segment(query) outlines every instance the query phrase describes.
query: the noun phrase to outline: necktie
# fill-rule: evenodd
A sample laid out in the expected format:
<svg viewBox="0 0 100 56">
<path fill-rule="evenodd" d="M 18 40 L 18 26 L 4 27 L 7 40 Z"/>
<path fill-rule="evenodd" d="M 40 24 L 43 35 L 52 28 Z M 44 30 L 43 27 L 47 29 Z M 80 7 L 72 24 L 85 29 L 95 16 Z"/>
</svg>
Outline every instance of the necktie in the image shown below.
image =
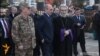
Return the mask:
<svg viewBox="0 0 100 56">
<path fill-rule="evenodd" d="M 4 20 L 4 24 L 7 32 L 8 34 L 8 30 L 9 30 L 7 22 Z"/>
<path fill-rule="evenodd" d="M 8 31 L 4 22 L 4 20 L 0 20 L 1 23 L 3 27 L 4 31 L 4 38 L 7 38 L 7 35 Z M 6 22 L 6 21 L 5 20 L 5 22 Z"/>
<path fill-rule="evenodd" d="M 80 21 L 80 16 L 78 16 L 78 20 Z"/>
<path fill-rule="evenodd" d="M 77 20 L 80 21 L 80 16 L 77 16 Z"/>
</svg>

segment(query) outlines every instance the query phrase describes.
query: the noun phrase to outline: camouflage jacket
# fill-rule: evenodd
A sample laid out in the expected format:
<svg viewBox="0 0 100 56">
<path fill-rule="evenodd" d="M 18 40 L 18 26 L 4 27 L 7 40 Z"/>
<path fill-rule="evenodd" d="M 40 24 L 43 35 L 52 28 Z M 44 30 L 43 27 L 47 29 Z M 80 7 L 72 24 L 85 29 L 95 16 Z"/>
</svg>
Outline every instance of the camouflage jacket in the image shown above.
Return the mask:
<svg viewBox="0 0 100 56">
<path fill-rule="evenodd" d="M 11 29 L 12 33 L 12 38 L 15 44 L 15 48 L 16 48 L 20 45 L 24 45 L 23 46 L 24 49 L 31 48 L 32 47 L 33 49 L 36 45 L 35 31 L 34 23 L 31 17 L 25 18 L 21 15 L 18 15 L 18 16 L 14 18 L 12 25 L 12 31 Z"/>
</svg>

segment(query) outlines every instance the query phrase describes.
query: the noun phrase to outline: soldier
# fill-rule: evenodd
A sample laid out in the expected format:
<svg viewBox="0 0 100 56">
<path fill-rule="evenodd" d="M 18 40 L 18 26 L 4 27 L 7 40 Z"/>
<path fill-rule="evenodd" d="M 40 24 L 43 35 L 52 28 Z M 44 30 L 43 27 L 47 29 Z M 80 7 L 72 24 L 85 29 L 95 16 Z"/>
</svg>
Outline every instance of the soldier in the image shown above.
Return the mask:
<svg viewBox="0 0 100 56">
<path fill-rule="evenodd" d="M 33 56 L 33 49 L 34 49 L 36 45 L 35 38 L 35 32 L 33 20 L 29 15 L 30 13 L 30 9 L 27 3 L 22 3 L 21 5 L 20 3 L 21 13 L 21 14 L 14 18 L 16 19 L 13 20 L 12 27 L 12 38 L 15 44 L 15 56 Z"/>
</svg>

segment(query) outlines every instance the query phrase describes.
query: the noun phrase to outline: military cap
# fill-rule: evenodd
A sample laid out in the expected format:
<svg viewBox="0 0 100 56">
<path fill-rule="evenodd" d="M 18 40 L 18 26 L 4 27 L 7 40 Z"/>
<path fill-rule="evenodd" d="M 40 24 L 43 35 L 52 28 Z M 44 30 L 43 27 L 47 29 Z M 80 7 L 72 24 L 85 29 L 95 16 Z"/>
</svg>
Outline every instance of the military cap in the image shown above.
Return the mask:
<svg viewBox="0 0 100 56">
<path fill-rule="evenodd" d="M 27 4 L 29 3 L 23 2 L 19 4 L 20 9 L 25 8 L 29 8 L 31 7 Z"/>
</svg>

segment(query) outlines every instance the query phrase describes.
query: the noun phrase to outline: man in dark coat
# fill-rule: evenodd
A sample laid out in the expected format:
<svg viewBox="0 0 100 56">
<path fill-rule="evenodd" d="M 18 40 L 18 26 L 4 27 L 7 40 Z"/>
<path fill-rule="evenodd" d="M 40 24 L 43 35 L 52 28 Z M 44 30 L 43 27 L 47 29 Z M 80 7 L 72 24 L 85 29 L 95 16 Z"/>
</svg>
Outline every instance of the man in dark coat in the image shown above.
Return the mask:
<svg viewBox="0 0 100 56">
<path fill-rule="evenodd" d="M 8 19 L 10 30 L 11 30 L 12 26 L 12 22 L 14 18 L 18 15 L 17 7 L 13 7 L 15 6 L 11 7 L 10 14 L 6 17 L 8 17 Z M 9 32 L 11 33 L 11 31 Z"/>
<path fill-rule="evenodd" d="M 32 56 L 40 56 L 40 48 L 41 42 L 40 35 L 38 31 L 38 27 L 40 22 L 39 23 L 39 19 L 40 15 L 37 14 L 37 10 L 34 5 L 33 7 L 32 5 L 31 10 L 31 15 L 30 15 L 33 19 L 35 26 L 35 30 L 36 42 L 36 46 L 34 50 L 34 55 Z"/>
<path fill-rule="evenodd" d="M 50 16 L 52 13 L 53 8 L 50 4 L 46 4 L 45 7 L 45 13 L 41 16 L 40 17 L 39 30 L 39 32 L 41 36 L 41 40 L 42 44 L 41 43 L 42 55 L 45 56 L 52 56 L 52 48 L 53 34 L 53 27 L 52 20 Z"/>
<path fill-rule="evenodd" d="M 99 56 L 100 56 L 100 8 L 99 10 L 95 15 L 93 19 L 93 22 L 94 28 L 96 32 L 98 40 L 99 46 Z"/>
<path fill-rule="evenodd" d="M 77 46 L 78 41 L 79 42 L 83 53 L 83 56 L 89 56 L 87 53 L 85 45 L 85 39 L 84 32 L 84 28 L 86 21 L 84 16 L 80 14 L 81 12 L 82 11 L 78 8 L 76 8 L 75 11 L 75 16 L 73 16 L 74 26 L 74 32 L 73 30 L 74 38 L 73 43 L 74 55 L 77 56 L 78 55 Z"/>
<path fill-rule="evenodd" d="M 70 16 L 66 13 L 68 13 L 68 8 L 64 5 L 62 4 L 60 7 L 60 16 L 57 17 L 53 19 L 54 27 L 54 56 L 72 56 L 72 41 L 73 37 L 72 32 L 73 22 L 71 18 L 72 17 L 68 17 Z"/>
<path fill-rule="evenodd" d="M 59 15 L 59 8 L 54 8 L 53 12 L 51 16 L 53 18 L 60 16 Z"/>
<path fill-rule="evenodd" d="M 1 8 L 0 9 L 0 55 L 3 56 L 12 56 L 13 55 L 14 56 L 14 53 L 12 52 L 13 48 L 13 46 L 12 43 L 13 45 L 12 39 L 10 33 L 9 29 L 10 31 L 8 21 L 6 17 L 6 10 Z"/>
<path fill-rule="evenodd" d="M 13 6 L 9 9 L 10 11 L 10 14 L 6 17 L 8 18 L 9 30 L 10 28 L 9 32 L 10 30 L 10 35 L 11 35 L 12 23 L 14 18 L 18 15 L 18 11 L 17 7 Z M 12 49 L 13 47 L 12 52 L 15 53 L 15 47 L 14 49 L 15 45 L 16 44 L 12 43 Z M 12 10 L 10 10 L 10 9 L 11 9 Z M 12 36 L 11 37 L 12 39 Z"/>
</svg>

